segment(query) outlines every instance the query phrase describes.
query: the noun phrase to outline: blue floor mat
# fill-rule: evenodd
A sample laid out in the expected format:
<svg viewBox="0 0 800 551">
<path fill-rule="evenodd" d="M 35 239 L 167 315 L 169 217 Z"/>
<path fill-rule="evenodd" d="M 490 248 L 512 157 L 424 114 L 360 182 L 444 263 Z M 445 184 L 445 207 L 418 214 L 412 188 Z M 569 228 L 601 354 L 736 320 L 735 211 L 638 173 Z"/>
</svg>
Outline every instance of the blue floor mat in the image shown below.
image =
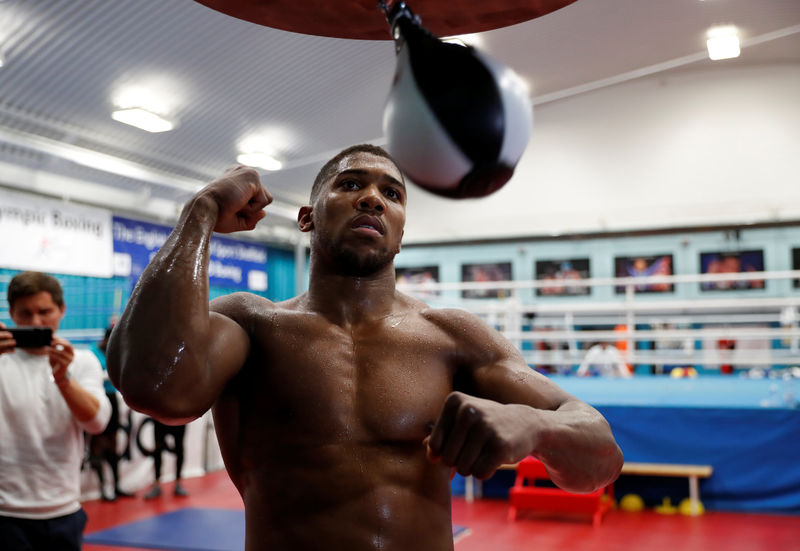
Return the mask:
<svg viewBox="0 0 800 551">
<path fill-rule="evenodd" d="M 108 545 L 124 547 L 140 547 L 156 549 L 195 551 L 240 551 L 244 550 L 245 532 L 245 520 L 244 511 L 238 510 L 195 508 L 186 508 L 86 535 L 83 539 L 85 543 Z"/>
<path fill-rule="evenodd" d="M 245 532 L 245 520 L 244 511 L 238 510 L 198 508 L 186 508 L 85 535 L 84 539 L 85 543 L 126 547 L 188 551 L 240 551 L 244 550 Z M 456 539 L 468 535 L 466 527 L 453 525 L 453 534 Z"/>
</svg>

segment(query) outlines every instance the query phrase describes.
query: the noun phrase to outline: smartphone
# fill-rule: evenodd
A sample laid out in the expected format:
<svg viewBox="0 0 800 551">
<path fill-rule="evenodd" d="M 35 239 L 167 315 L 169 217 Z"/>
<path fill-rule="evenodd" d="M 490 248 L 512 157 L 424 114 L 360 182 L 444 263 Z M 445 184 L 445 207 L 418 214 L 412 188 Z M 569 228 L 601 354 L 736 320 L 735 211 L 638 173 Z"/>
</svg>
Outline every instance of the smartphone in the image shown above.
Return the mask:
<svg viewBox="0 0 800 551">
<path fill-rule="evenodd" d="M 6 329 L 12 334 L 18 348 L 38 348 L 50 345 L 53 337 L 51 328 L 41 327 L 19 327 Z"/>
</svg>

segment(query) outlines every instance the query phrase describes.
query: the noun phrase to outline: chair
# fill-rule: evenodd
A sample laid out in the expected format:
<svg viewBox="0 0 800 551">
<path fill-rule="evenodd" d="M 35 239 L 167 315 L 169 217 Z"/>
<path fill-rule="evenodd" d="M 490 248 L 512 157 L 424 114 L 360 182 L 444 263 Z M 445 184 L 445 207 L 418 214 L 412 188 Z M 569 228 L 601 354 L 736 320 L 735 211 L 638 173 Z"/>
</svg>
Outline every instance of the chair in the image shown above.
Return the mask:
<svg viewBox="0 0 800 551">
<path fill-rule="evenodd" d="M 564 513 L 584 513 L 592 515 L 593 523 L 595 527 L 599 525 L 605 512 L 613 505 L 612 486 L 604 487 L 587 494 L 578 494 L 565 491 L 558 488 L 535 486 L 534 481 L 539 480 L 550 480 L 543 464 L 538 460 L 532 457 L 527 457 L 520 462 L 517 468 L 517 473 L 514 485 L 510 489 L 509 497 L 510 503 L 509 520 L 516 520 L 520 509 L 540 510 Z"/>
</svg>

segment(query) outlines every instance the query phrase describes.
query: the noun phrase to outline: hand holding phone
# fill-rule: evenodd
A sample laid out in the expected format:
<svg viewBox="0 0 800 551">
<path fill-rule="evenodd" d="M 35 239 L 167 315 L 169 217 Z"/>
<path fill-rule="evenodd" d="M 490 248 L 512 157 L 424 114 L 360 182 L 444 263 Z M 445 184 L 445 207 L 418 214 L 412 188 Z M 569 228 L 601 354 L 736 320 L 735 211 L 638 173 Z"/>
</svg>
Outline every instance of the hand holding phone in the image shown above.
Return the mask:
<svg viewBox="0 0 800 551">
<path fill-rule="evenodd" d="M 16 342 L 16 347 L 21 348 L 39 348 L 47 346 L 51 344 L 53 337 L 51 328 L 47 327 L 19 327 L 15 328 L 5 329 L 11 333 L 13 338 Z"/>
</svg>

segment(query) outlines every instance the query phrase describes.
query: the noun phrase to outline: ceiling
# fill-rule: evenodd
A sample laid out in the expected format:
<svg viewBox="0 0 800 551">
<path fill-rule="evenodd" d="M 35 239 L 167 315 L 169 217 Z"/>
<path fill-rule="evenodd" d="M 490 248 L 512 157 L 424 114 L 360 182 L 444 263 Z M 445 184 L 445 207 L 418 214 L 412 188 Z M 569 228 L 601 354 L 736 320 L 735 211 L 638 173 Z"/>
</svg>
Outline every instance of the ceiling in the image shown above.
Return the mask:
<svg viewBox="0 0 800 551">
<path fill-rule="evenodd" d="M 298 34 L 264 27 L 224 15 L 191 0 L 69 0 L 0 0 L 0 137 L 0 184 L 167 221 L 173 220 L 180 206 L 194 191 L 233 164 L 246 138 L 268 137 L 285 168 L 276 172 L 262 172 L 262 180 L 277 200 L 255 235 L 270 241 L 294 242 L 300 237 L 292 224 L 297 208 L 307 197 L 314 174 L 325 160 L 347 145 L 364 142 L 383 143 L 381 124 L 383 107 L 394 72 L 394 47 L 390 41 L 337 39 Z M 744 55 L 731 63 L 800 62 L 800 0 L 581 0 L 535 20 L 479 34 L 480 48 L 517 71 L 530 85 L 537 106 L 631 79 L 705 61 L 705 32 L 711 25 L 732 23 L 740 28 Z M 170 132 L 152 134 L 111 120 L 110 114 L 126 86 L 147 87 L 162 105 L 162 111 L 179 124 Z"/>
</svg>

